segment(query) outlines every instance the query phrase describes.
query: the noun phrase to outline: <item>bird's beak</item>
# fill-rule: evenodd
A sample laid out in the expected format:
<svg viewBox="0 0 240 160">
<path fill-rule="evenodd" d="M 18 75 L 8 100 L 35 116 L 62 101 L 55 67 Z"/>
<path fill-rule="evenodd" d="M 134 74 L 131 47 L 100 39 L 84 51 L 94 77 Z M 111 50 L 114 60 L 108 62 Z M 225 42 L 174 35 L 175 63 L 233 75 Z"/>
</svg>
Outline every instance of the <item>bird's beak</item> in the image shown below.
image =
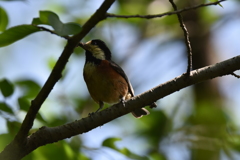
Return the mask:
<svg viewBox="0 0 240 160">
<path fill-rule="evenodd" d="M 85 50 L 89 50 L 91 47 L 91 41 L 86 42 L 88 43 L 83 43 L 81 42 L 82 47 L 81 45 L 81 47 Z"/>
</svg>

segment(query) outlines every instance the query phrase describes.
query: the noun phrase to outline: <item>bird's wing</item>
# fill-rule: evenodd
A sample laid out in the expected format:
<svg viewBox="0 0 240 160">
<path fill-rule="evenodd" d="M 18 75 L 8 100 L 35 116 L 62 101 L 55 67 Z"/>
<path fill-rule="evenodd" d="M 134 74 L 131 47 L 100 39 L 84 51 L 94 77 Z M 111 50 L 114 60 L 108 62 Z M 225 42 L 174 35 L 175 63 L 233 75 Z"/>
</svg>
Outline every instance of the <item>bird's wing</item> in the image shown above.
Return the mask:
<svg viewBox="0 0 240 160">
<path fill-rule="evenodd" d="M 121 67 L 114 62 L 112 60 L 110 63 L 110 66 L 124 78 L 128 84 L 129 91 L 132 96 L 133 98 L 134 96 L 134 91 L 130 82 L 128 79 L 127 75 L 125 73 Z"/>
</svg>

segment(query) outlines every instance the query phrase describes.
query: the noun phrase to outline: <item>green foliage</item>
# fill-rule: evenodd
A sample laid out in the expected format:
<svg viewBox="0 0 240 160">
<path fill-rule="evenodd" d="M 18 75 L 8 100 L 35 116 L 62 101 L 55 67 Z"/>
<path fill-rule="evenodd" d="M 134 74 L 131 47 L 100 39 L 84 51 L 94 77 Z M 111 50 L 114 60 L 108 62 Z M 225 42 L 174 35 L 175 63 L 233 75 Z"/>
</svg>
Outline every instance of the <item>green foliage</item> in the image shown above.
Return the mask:
<svg viewBox="0 0 240 160">
<path fill-rule="evenodd" d="M 115 142 L 118 141 L 122 140 L 120 138 L 112 137 L 110 138 L 105 139 L 102 143 L 102 146 L 108 147 L 113 149 L 117 150 L 117 147 L 115 146 Z"/>
<path fill-rule="evenodd" d="M 0 146 L 0 151 L 2 151 L 6 146 L 8 144 L 11 142 L 15 135 L 9 134 L 0 134 L 0 143 L 1 141 Z"/>
<path fill-rule="evenodd" d="M 127 148 L 123 148 L 119 149 L 115 144 L 116 141 L 120 141 L 122 139 L 115 137 L 111 137 L 106 139 L 105 139 L 102 144 L 102 146 L 107 147 L 119 152 L 120 153 L 132 159 L 144 160 L 148 160 L 149 159 L 145 156 L 141 156 L 136 154 L 132 152 Z"/>
<path fill-rule="evenodd" d="M 12 109 L 9 105 L 4 102 L 0 102 L 0 111 L 2 111 L 6 112 L 10 114 L 14 114 L 13 110 Z"/>
<path fill-rule="evenodd" d="M 150 153 L 149 155 L 151 159 L 152 160 L 167 160 L 167 159 L 163 154 L 156 152 L 152 152 L 154 153 Z"/>
<path fill-rule="evenodd" d="M 24 97 L 20 97 L 19 99 L 18 97 L 18 102 L 20 109 L 27 112 L 30 106 L 30 104 L 28 100 Z"/>
<path fill-rule="evenodd" d="M 21 88 L 21 91 L 23 91 L 23 94 L 25 98 L 33 98 L 37 95 L 40 90 L 40 88 L 41 88 L 39 84 L 34 81 L 30 79 L 23 79 L 21 80 L 17 80 L 15 83 L 17 86 Z"/>
<path fill-rule="evenodd" d="M 43 147 L 41 147 L 34 151 L 30 154 L 23 158 L 23 160 L 47 160 L 51 159 L 64 160 L 90 160 L 84 154 L 71 148 L 68 143 L 64 141 L 60 141 L 51 145 L 47 145 Z"/>
<path fill-rule="evenodd" d="M 14 91 L 14 87 L 13 84 L 6 79 L 4 79 L 0 81 L 0 88 L 2 95 L 6 98 L 12 95 Z"/>
<path fill-rule="evenodd" d="M 15 26 L 6 30 L 2 33 L 0 35 L 0 47 L 3 47 L 11 44 L 31 34 L 37 32 L 41 30 L 35 26 L 29 25 L 18 25 L 20 26 Z"/>
<path fill-rule="evenodd" d="M 210 2 L 216 2 L 218 0 L 210 0 Z M 221 3 L 216 4 L 223 8 L 223 5 L 222 7 Z"/>
<path fill-rule="evenodd" d="M 8 24 L 8 16 L 5 10 L 1 7 L 0 8 L 0 32 L 5 30 Z"/>
<path fill-rule="evenodd" d="M 49 11 L 41 11 L 39 12 L 40 16 L 39 18 L 34 18 L 32 22 L 33 25 L 42 25 L 40 24 L 48 25 L 52 26 L 54 30 L 54 32 L 61 36 L 64 36 L 76 34 L 80 32 L 81 30 L 81 26 L 79 24 L 70 22 L 71 23 L 62 23 L 59 18 L 57 14 L 53 12 Z"/>
<path fill-rule="evenodd" d="M 119 4 L 120 14 L 130 14 L 128 15 L 135 14 L 146 14 L 147 12 L 147 7 L 145 6 L 147 6 L 153 1 L 151 0 L 137 0 L 139 1 L 131 0 L 119 0 L 118 2 Z"/>
<path fill-rule="evenodd" d="M 32 80 L 28 79 L 24 79 L 26 80 L 20 80 L 15 82 L 16 85 L 21 88 L 21 91 L 23 91 L 23 95 L 25 96 L 19 97 L 17 101 L 18 101 L 19 109 L 26 112 L 29 110 L 30 104 L 30 99 L 35 98 L 37 94 L 40 90 L 40 88 L 39 84 L 38 84 Z M 36 117 L 36 119 L 42 122 L 46 122 L 45 120 L 39 112 Z"/>
<path fill-rule="evenodd" d="M 143 127 L 139 127 L 139 128 L 135 134 L 137 134 L 139 135 L 147 138 L 149 144 L 154 148 L 158 146 L 160 141 L 164 138 L 166 133 L 170 130 L 172 125 L 170 120 L 168 118 L 164 113 L 163 111 L 154 111 L 154 109 L 151 113 L 151 116 L 148 116 L 143 119 L 145 120 L 142 120 L 142 123 L 144 123 Z M 152 125 L 149 125 L 150 124 Z"/>
<path fill-rule="evenodd" d="M 42 30 L 34 25 L 38 25 L 42 24 L 45 25 L 49 25 L 53 27 L 55 33 L 61 36 L 64 36 L 76 34 L 80 32 L 81 31 L 81 27 L 79 24 L 70 22 L 68 23 L 62 23 L 59 18 L 58 15 L 53 12 L 49 11 L 40 11 L 40 17 L 38 18 L 34 18 L 32 22 L 32 25 L 21 25 L 10 28 L 6 30 L 2 33 L 0 35 L 0 47 L 3 47 L 11 44 L 31 34 Z M 1 21 L 0 26 L 1 28 L 1 22 L 3 27 L 5 30 L 4 26 L 6 26 L 7 25 L 6 18 L 7 15 L 4 16 L 4 10 L 0 10 L 0 16 L 4 18 L 2 23 Z"/>
<path fill-rule="evenodd" d="M 7 121 L 8 134 L 9 133 L 13 135 L 17 135 L 16 134 L 19 130 L 21 126 L 21 123 L 17 121 Z"/>
<path fill-rule="evenodd" d="M 181 125 L 179 127 L 174 120 L 177 116 L 168 116 L 164 111 L 156 109 L 150 110 L 151 114 L 140 119 L 129 118 L 124 116 L 111 123 L 120 128 L 124 138 L 133 137 L 138 140 L 143 141 L 142 145 L 148 146 L 146 150 L 140 155 L 134 153 L 128 145 L 123 144 L 122 149 L 115 144 L 122 139 L 118 137 L 113 137 L 103 140 L 101 148 L 109 148 L 131 159 L 142 160 L 150 159 L 153 160 L 167 160 L 166 154 L 171 154 L 171 149 L 169 153 L 165 153 L 162 149 L 165 145 L 177 143 L 178 144 L 190 144 L 187 149 L 189 153 L 198 152 L 204 148 L 206 150 L 219 150 L 226 155 L 231 158 L 233 151 L 240 152 L 240 140 L 239 131 L 225 113 L 226 111 L 209 103 L 209 101 L 213 101 L 210 97 L 206 97 L 210 100 L 202 102 L 196 108 L 192 108 L 194 111 L 187 116 L 180 115 L 179 121 Z M 164 44 L 160 44 L 165 47 L 154 49 L 150 50 L 146 50 L 146 54 L 150 60 L 150 63 L 139 63 L 138 67 L 130 70 L 135 74 L 135 69 L 139 68 L 143 72 L 150 65 L 152 60 L 157 59 L 157 54 L 162 54 L 162 49 L 174 46 L 173 41 L 179 41 L 179 34 L 183 39 L 183 35 L 176 15 L 163 18 L 149 20 L 143 19 L 127 19 L 121 20 L 116 18 L 108 19 L 96 27 L 84 39 L 100 38 L 101 39 L 112 40 L 110 49 L 125 35 L 116 34 L 119 25 L 124 32 L 126 27 L 138 32 L 131 38 L 135 38 L 134 45 L 130 43 L 130 47 L 120 46 L 121 49 L 128 49 L 132 53 L 126 54 L 126 57 L 121 57 L 123 62 L 136 58 L 136 64 L 138 58 L 134 57 L 134 50 L 142 49 L 149 40 L 153 43 L 160 37 L 166 39 Z M 0 151 L 13 139 L 21 124 L 22 117 L 22 113 L 26 113 L 29 109 L 31 102 L 39 92 L 41 87 L 36 81 L 25 78 L 23 79 L 17 79 L 13 84 L 6 79 L 1 80 L 0 87 L 4 100 L 0 102 L 0 112 L 1 116 L 6 113 L 9 117 L 4 117 L 8 130 L 8 134 L 0 134 Z M 85 22 L 87 19 L 80 14 L 72 16 L 69 12 L 75 9 L 62 6 L 71 19 L 78 18 L 69 23 L 63 23 L 58 15 L 51 11 L 39 11 L 39 17 L 34 18 L 31 25 L 23 25 L 15 26 L 6 30 L 8 23 L 7 14 L 3 8 L 0 8 L 0 31 L 4 31 L 0 35 L 0 48 L 9 45 L 35 32 L 42 31 L 38 27 L 43 26 L 52 27 L 55 34 L 62 36 L 72 35 L 81 32 L 81 26 L 75 22 Z M 58 93 L 55 93 L 54 98 L 50 97 L 45 104 L 47 109 L 54 108 L 52 115 L 38 113 L 37 118 L 37 127 L 31 130 L 31 134 L 40 126 L 45 125 L 49 127 L 65 124 L 69 122 L 69 108 L 74 108 L 73 111 L 75 115 L 87 116 L 92 111 L 95 104 L 92 99 L 88 98 L 82 93 L 68 96 L 65 88 L 71 86 L 74 78 L 69 78 L 67 74 L 64 84 L 60 80 L 56 88 L 62 85 L 63 90 Z M 70 139 L 40 147 L 22 159 L 27 160 L 46 160 L 51 159 L 66 160 L 90 160 L 83 152 L 89 146 L 84 146 L 85 142 L 90 139 L 83 139 L 79 136 L 75 136 Z M 130 15 L 131 14 L 152 14 L 150 5 L 159 1 L 147 0 L 118 0 L 116 8 L 116 14 Z M 212 25 L 221 18 L 218 14 L 212 13 L 212 10 L 206 8 L 193 11 L 199 11 L 200 20 L 203 27 Z M 157 76 L 165 76 L 165 73 L 169 73 L 182 59 L 177 59 L 173 66 L 169 66 L 164 73 L 155 75 L 152 78 L 147 75 L 149 81 L 158 80 Z M 51 70 L 57 61 L 54 59 L 48 58 L 49 60 L 47 64 Z M 59 111 L 58 104 L 65 107 L 64 113 L 56 114 L 54 111 Z M 127 118 L 127 125 L 131 125 L 131 131 L 127 130 L 126 123 L 120 124 L 121 120 Z M 186 25 L 196 23 L 193 21 L 187 22 L 188 19 L 182 13 Z M 15 95 L 14 88 L 19 89 L 20 93 L 15 99 L 13 95 Z M 195 101 L 193 97 L 190 97 L 191 101 L 188 105 L 194 106 Z M 145 85 L 145 82 L 136 85 L 133 78 L 132 84 L 136 86 L 139 85 Z M 82 49 L 76 48 L 76 53 L 82 53 Z M 160 107 L 169 111 L 169 105 Z M 54 105 L 49 105 L 48 101 L 55 101 Z M 67 69 L 63 74 L 68 73 L 73 70 Z M 109 132 L 112 129 L 107 124 L 102 127 L 109 127 Z M 151 70 L 157 70 L 158 67 L 154 66 Z M 170 40 L 164 34 L 172 36 Z M 194 27 L 189 28 L 190 34 Z M 92 154 L 94 149 L 87 151 Z M 14 100 L 10 102 L 8 100 L 13 97 Z M 172 137 L 177 137 L 178 139 L 174 141 Z M 100 151 L 95 154 L 105 154 Z M 162 67 L 159 60 L 159 68 L 163 68 Z M 182 4 L 184 1 L 175 1 Z M 153 56 L 148 56 L 150 51 Z M 94 137 L 98 140 L 98 134 Z M 186 100 L 182 97 L 181 102 Z M 14 108 L 15 103 L 19 106 Z M 71 79 L 70 84 L 67 78 Z M 187 109 L 183 112 L 190 112 Z M 163 12 L 159 9 L 158 13 Z M 146 42 L 143 46 L 142 41 Z M 170 61 L 171 57 L 166 58 Z M 91 12 L 86 14 L 90 16 Z M 80 74 L 77 71 L 75 75 Z M 78 11 L 80 7 L 76 7 Z M 135 146 L 137 150 L 139 146 Z M 176 97 L 173 97 L 175 102 Z M 230 128 L 231 124 L 234 127 Z M 204 3 L 202 1 L 197 3 Z M 185 7 L 178 7 L 180 9 Z M 146 45 L 146 48 L 150 47 Z"/>
</svg>

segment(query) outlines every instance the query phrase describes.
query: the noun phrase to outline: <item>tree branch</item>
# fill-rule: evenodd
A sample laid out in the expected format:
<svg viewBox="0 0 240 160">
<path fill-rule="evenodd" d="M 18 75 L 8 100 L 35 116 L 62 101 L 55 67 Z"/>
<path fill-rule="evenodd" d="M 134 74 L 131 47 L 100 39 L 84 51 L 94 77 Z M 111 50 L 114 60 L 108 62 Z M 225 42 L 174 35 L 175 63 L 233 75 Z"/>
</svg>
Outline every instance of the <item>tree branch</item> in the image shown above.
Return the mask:
<svg viewBox="0 0 240 160">
<path fill-rule="evenodd" d="M 188 58 L 188 64 L 187 71 L 187 75 L 190 75 L 190 71 L 192 70 L 192 51 L 191 44 L 189 38 L 189 34 L 185 25 L 183 21 L 182 17 L 180 13 L 177 13 L 178 20 L 180 24 L 181 29 L 182 28 L 184 35 L 185 43 L 187 48 Z M 172 5 L 175 11 L 177 11 L 177 7 L 173 0 L 169 0 L 169 1 Z"/>
<path fill-rule="evenodd" d="M 84 24 L 80 33 L 70 38 L 67 43 L 62 53 L 52 71 L 49 77 L 37 96 L 36 97 L 31 103 L 30 109 L 29 110 L 23 122 L 19 131 L 12 142 L 6 147 L 0 155 L 0 159 L 15 160 L 20 159 L 30 152 L 25 152 L 23 149 L 26 144 L 27 146 L 27 135 L 33 124 L 33 122 L 41 106 L 49 94 L 56 83 L 61 77 L 61 73 L 63 70 L 68 60 L 74 49 L 85 35 L 98 23 L 102 20 L 106 18 L 105 16 L 106 12 L 114 2 L 116 0 L 105 0 L 100 7 L 85 24 Z M 12 152 L 15 151 L 14 153 Z"/>
<path fill-rule="evenodd" d="M 108 13 L 106 15 L 107 17 L 114 18 L 142 18 L 146 19 L 159 18 L 166 16 L 167 16 L 180 13 L 195 9 L 197 9 L 203 7 L 214 5 L 218 5 L 221 1 L 222 2 L 227 0 L 219 0 L 219 1 L 198 5 L 191 7 L 186 8 L 179 10 L 171 12 L 161 13 L 163 14 L 147 15 L 119 15 Z"/>
<path fill-rule="evenodd" d="M 125 108 L 122 103 L 116 104 L 89 117 L 84 118 L 80 120 L 75 121 L 71 123 L 60 126 L 49 128 L 51 127 L 42 127 L 36 132 L 29 136 L 27 142 L 28 146 L 26 149 L 28 153 L 39 147 L 47 144 L 52 143 L 80 134 L 87 132 L 95 128 L 103 125 L 138 108 L 141 108 L 155 101 L 173 93 L 191 85 L 196 84 L 201 82 L 233 73 L 235 71 L 240 69 L 240 56 L 237 56 L 228 60 L 212 65 L 208 66 L 192 71 L 189 77 L 185 74 L 184 74 L 173 79 L 133 98 L 125 102 Z"/>
<path fill-rule="evenodd" d="M 240 78 L 240 75 L 234 74 L 236 73 L 232 73 L 230 74 L 237 78 Z"/>
</svg>

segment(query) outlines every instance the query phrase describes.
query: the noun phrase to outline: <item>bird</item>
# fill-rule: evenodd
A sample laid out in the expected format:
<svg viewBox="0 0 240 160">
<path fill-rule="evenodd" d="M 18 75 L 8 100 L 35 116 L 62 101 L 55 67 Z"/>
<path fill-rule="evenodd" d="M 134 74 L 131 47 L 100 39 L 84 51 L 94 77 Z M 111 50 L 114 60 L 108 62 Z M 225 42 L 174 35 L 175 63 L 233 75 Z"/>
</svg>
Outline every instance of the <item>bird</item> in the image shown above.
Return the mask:
<svg viewBox="0 0 240 160">
<path fill-rule="evenodd" d="M 85 64 L 83 70 L 83 76 L 89 92 L 92 98 L 95 102 L 99 104 L 99 107 L 95 113 L 102 109 L 105 103 L 111 104 L 115 104 L 134 97 L 134 91 L 132 86 L 127 76 L 121 67 L 113 61 L 112 61 L 111 57 L 112 53 L 107 46 L 102 40 L 98 39 L 94 39 L 84 43 L 81 42 L 81 46 L 85 51 Z M 144 108 L 140 108 L 135 110 L 131 112 L 135 118 L 139 118 L 145 115 L 149 115 L 149 111 Z M 153 107 L 156 107 L 156 104 L 154 102 Z"/>
</svg>

